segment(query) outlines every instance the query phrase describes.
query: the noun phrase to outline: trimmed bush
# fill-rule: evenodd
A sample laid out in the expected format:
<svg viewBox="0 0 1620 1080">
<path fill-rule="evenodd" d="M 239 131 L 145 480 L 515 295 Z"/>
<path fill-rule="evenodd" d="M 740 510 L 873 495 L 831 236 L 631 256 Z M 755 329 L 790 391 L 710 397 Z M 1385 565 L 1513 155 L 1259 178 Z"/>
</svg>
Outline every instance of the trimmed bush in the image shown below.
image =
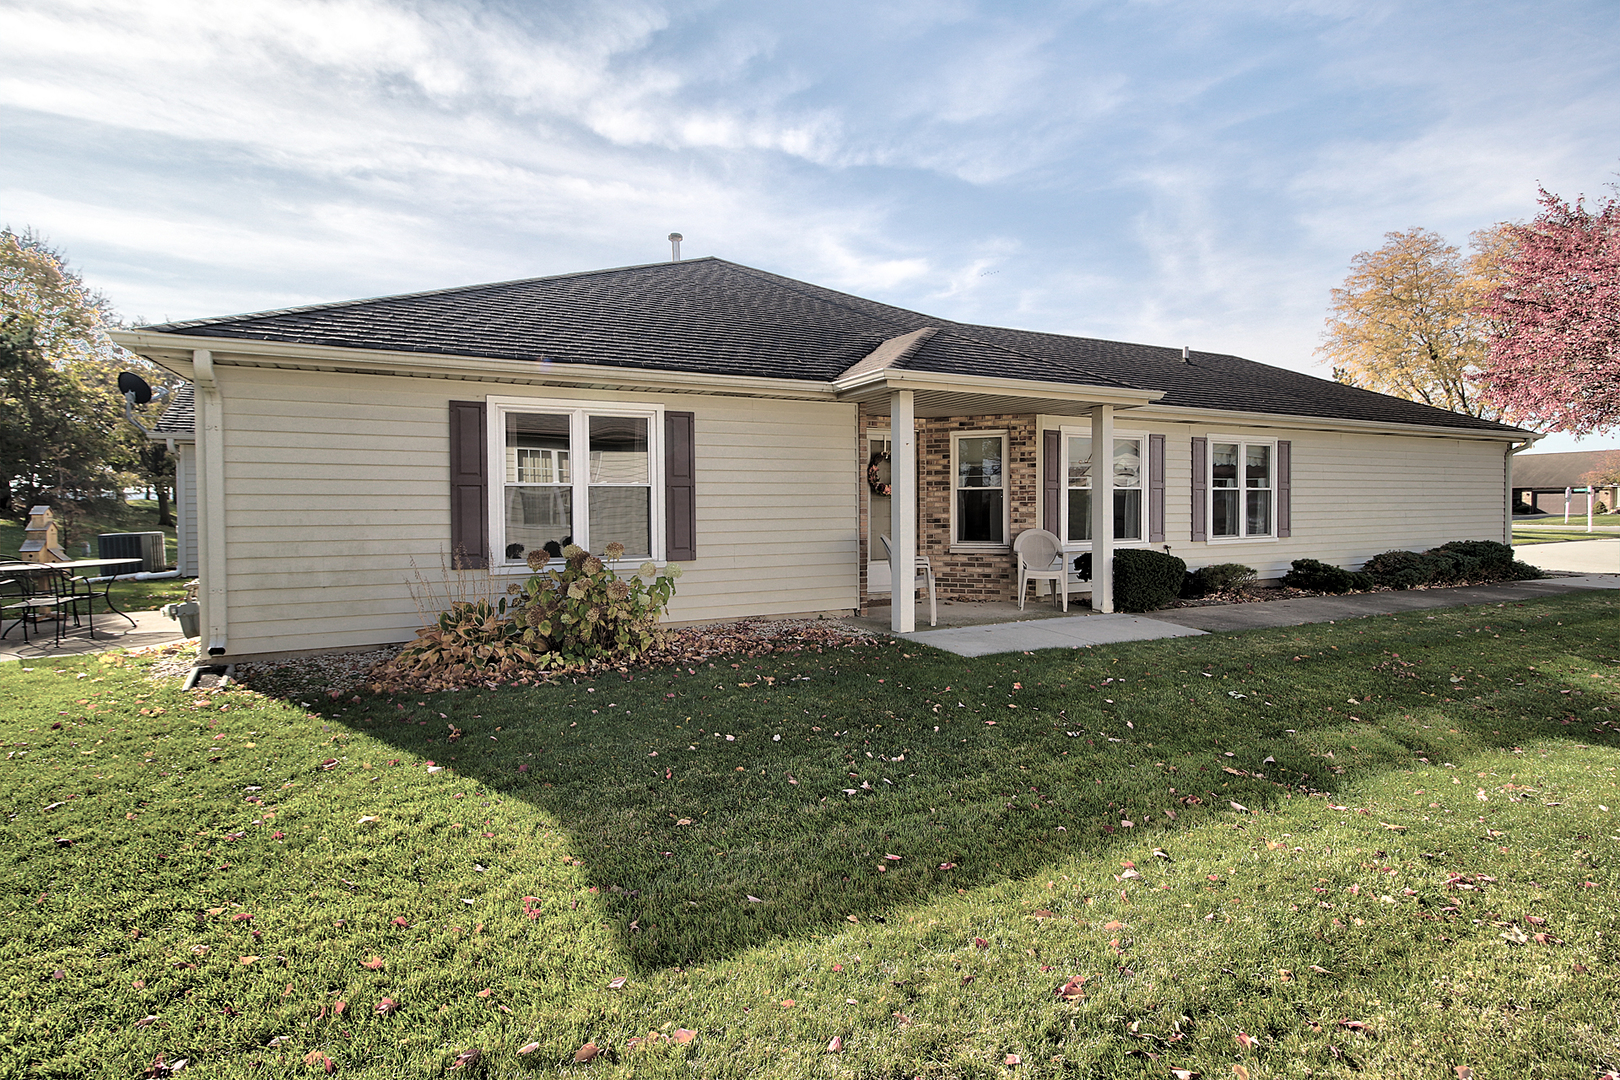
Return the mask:
<svg viewBox="0 0 1620 1080">
<path fill-rule="evenodd" d="M 1144 612 L 1162 608 L 1177 597 L 1186 574 L 1186 563 L 1181 559 L 1161 552 L 1144 549 L 1124 549 L 1114 552 L 1114 602 L 1119 611 Z"/>
<path fill-rule="evenodd" d="M 1224 563 L 1202 567 L 1187 573 L 1182 583 L 1181 596 L 1187 599 L 1196 599 L 1215 593 L 1242 591 L 1254 583 L 1257 578 L 1257 570 L 1239 563 Z"/>
<path fill-rule="evenodd" d="M 1283 586 L 1318 592 L 1340 594 L 1354 590 L 1364 590 L 1372 587 L 1373 579 L 1367 574 L 1354 572 L 1313 559 L 1292 560 L 1290 572 L 1281 579 Z"/>
<path fill-rule="evenodd" d="M 1397 589 L 1406 589 L 1428 584 L 1447 584 L 1459 582 L 1485 582 L 1503 580 L 1527 580 L 1542 577 L 1540 570 L 1514 560 L 1512 547 L 1493 541 L 1453 541 L 1425 552 L 1399 551 L 1385 552 L 1367 561 L 1362 568 L 1377 584 Z"/>
</svg>

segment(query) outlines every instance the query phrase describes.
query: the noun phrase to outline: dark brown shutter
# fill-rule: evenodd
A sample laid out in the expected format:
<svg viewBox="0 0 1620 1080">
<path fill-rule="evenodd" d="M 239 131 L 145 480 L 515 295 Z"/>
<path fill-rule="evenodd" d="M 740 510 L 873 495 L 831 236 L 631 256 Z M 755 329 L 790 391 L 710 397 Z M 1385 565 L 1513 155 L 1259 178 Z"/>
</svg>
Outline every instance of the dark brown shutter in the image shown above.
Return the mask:
<svg viewBox="0 0 1620 1080">
<path fill-rule="evenodd" d="M 1192 458 L 1191 465 L 1192 473 L 1191 540 L 1195 542 L 1207 541 L 1207 438 L 1195 437 L 1191 439 Z"/>
<path fill-rule="evenodd" d="M 665 411 L 665 486 L 666 532 L 665 558 L 670 561 L 690 561 L 696 559 L 695 517 L 695 413 Z"/>
<path fill-rule="evenodd" d="M 455 569 L 485 568 L 488 564 L 488 531 L 487 412 L 485 403 L 476 401 L 449 401 L 450 487 L 450 512 L 452 564 Z"/>
<path fill-rule="evenodd" d="M 1162 434 L 1149 435 L 1148 488 L 1148 522 L 1150 543 L 1162 543 L 1165 539 L 1165 438 Z"/>
<path fill-rule="evenodd" d="M 1064 523 L 1060 520 L 1061 508 L 1061 488 L 1063 480 L 1061 473 L 1061 432 L 1049 430 L 1043 432 L 1042 528 L 1064 539 Z"/>
<path fill-rule="evenodd" d="M 1277 504 L 1276 513 L 1277 533 L 1278 537 L 1291 537 L 1291 440 L 1277 442 Z"/>
</svg>

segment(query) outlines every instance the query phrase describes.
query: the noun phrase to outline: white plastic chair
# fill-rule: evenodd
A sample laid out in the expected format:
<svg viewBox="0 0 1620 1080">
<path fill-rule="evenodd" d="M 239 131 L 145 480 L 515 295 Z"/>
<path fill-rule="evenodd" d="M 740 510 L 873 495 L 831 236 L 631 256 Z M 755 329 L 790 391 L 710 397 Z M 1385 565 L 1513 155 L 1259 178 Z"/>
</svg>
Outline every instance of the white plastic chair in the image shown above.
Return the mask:
<svg viewBox="0 0 1620 1080">
<path fill-rule="evenodd" d="M 913 597 L 916 589 L 926 587 L 930 608 L 930 626 L 937 626 L 937 605 L 934 579 L 929 556 L 918 554 L 915 560 L 915 577 L 911 590 Z M 892 564 L 892 550 L 890 538 L 886 535 L 879 535 L 887 559 Z M 891 588 L 891 602 L 898 602 L 899 590 Z"/>
<path fill-rule="evenodd" d="M 1044 580 L 1054 582 L 1054 592 L 1061 594 L 1062 610 L 1067 611 L 1069 573 L 1061 542 L 1055 534 L 1043 529 L 1025 529 L 1014 540 L 1013 548 L 1017 558 L 1019 609 L 1024 610 L 1026 588 L 1029 582 Z"/>
</svg>

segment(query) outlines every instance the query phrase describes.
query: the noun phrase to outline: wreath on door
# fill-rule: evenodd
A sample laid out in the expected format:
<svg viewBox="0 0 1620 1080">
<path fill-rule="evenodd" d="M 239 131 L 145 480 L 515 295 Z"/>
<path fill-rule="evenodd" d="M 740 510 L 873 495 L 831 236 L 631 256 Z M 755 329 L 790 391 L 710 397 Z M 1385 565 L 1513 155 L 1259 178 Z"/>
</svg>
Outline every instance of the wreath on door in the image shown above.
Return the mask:
<svg viewBox="0 0 1620 1080">
<path fill-rule="evenodd" d="M 883 480 L 884 465 L 890 461 L 890 453 L 876 449 L 871 454 L 867 468 L 867 483 L 873 496 L 888 497 L 892 495 L 892 484 Z"/>
</svg>

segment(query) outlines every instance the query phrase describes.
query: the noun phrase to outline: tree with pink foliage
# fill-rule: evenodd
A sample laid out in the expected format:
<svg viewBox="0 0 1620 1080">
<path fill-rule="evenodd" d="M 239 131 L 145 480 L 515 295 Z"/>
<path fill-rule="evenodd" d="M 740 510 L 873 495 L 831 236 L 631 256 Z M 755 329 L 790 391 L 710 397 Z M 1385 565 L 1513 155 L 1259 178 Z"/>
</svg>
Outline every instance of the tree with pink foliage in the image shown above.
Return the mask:
<svg viewBox="0 0 1620 1080">
<path fill-rule="evenodd" d="M 1510 240 L 1502 257 L 1501 277 L 1486 299 L 1482 312 L 1495 326 L 1486 368 L 1478 377 L 1492 403 L 1523 425 L 1583 435 L 1620 425 L 1620 200 L 1612 198 L 1590 211 L 1579 197 L 1573 206 L 1542 188 L 1540 213 L 1530 224 L 1505 226 Z"/>
</svg>

